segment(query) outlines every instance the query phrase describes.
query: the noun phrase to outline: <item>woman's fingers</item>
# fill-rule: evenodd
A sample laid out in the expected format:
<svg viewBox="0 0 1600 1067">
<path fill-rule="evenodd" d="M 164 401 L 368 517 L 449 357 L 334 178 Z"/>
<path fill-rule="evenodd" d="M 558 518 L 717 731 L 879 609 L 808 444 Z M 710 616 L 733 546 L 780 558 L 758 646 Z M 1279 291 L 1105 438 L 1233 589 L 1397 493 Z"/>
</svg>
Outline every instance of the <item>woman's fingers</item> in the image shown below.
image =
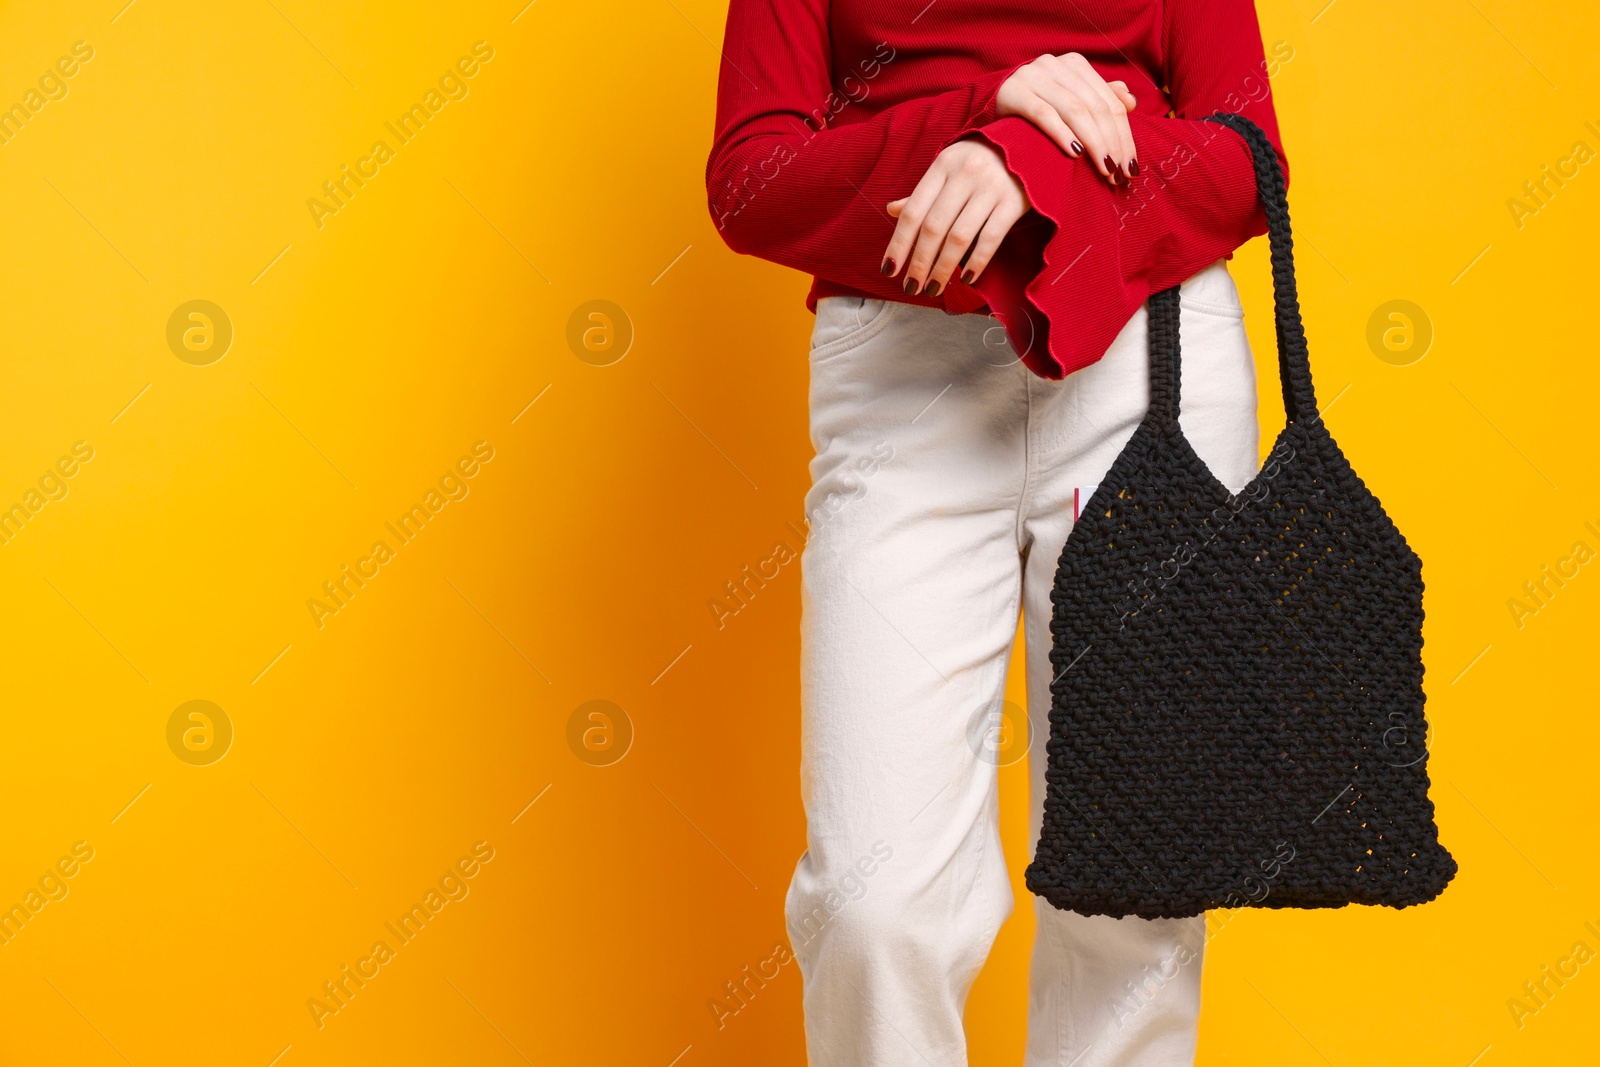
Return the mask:
<svg viewBox="0 0 1600 1067">
<path fill-rule="evenodd" d="M 1101 103 L 1100 113 L 1116 140 L 1117 148 L 1112 156 L 1118 167 L 1121 184 L 1126 184 L 1127 176 L 1138 173 L 1135 158 L 1135 148 L 1127 115 L 1129 110 L 1107 82 L 1091 69 L 1084 79 L 1088 87 Z"/>
<path fill-rule="evenodd" d="M 1026 193 L 1019 180 L 1009 172 L 999 151 L 986 143 L 967 138 L 944 148 L 911 195 L 892 202 L 886 208 L 898 221 L 887 252 L 883 273 L 890 276 L 904 269 L 903 292 L 933 296 L 947 288 L 958 270 L 966 266 L 968 282 L 980 274 L 1012 225 L 1029 209 Z"/>
<path fill-rule="evenodd" d="M 1133 142 L 1127 118 L 1127 108 L 1093 67 L 1080 57 L 1080 62 L 1065 64 L 1062 75 L 1072 93 L 1093 118 L 1104 145 L 1103 151 L 1098 151 L 1095 157 L 1104 173 L 1115 174 L 1117 184 L 1126 184 L 1128 172 L 1125 168 L 1133 156 Z"/>
<path fill-rule="evenodd" d="M 951 233 L 972 195 L 972 183 L 969 176 L 958 169 L 947 176 L 932 204 L 928 207 L 916 232 L 915 241 L 906 263 L 904 292 L 912 294 L 936 295 L 948 280 L 948 272 L 943 280 L 934 278 L 934 267 Z M 906 221 L 904 213 L 900 222 Z"/>
<path fill-rule="evenodd" d="M 1138 174 L 1135 144 L 1126 115 L 1137 106 L 1137 100 L 1122 80 L 1108 82 L 1079 52 L 1060 55 L 1043 55 L 1014 72 L 997 92 L 996 111 L 999 116 L 1016 115 L 1031 121 L 1072 157 L 1085 157 L 1112 185 L 1126 185 L 1129 177 Z"/>
<path fill-rule="evenodd" d="M 907 287 L 912 283 L 910 261 L 917 238 L 927 214 L 945 181 L 945 169 L 937 159 L 924 175 L 910 196 L 894 202 L 900 206 L 894 214 L 897 218 L 897 224 L 885 253 L 884 275 L 893 276 L 905 270 Z M 919 274 L 914 278 L 918 288 L 926 274 Z M 915 290 L 907 288 L 908 293 Z"/>
<path fill-rule="evenodd" d="M 947 286 L 952 276 L 977 239 L 995 206 L 999 197 L 987 191 L 977 190 L 967 199 L 945 237 L 930 272 L 928 284 L 925 290 L 929 295 L 935 295 Z"/>
<path fill-rule="evenodd" d="M 1115 122 L 1126 114 L 1119 104 L 1114 109 L 1108 105 L 1113 96 L 1096 70 L 1081 54 L 1073 53 L 1058 68 L 1057 77 L 1062 89 L 1077 102 L 1077 110 L 1088 117 L 1081 122 L 1092 122 L 1096 131 L 1093 159 L 1097 167 L 1115 185 L 1120 176 L 1117 165 L 1122 158 L 1122 144 Z"/>
<path fill-rule="evenodd" d="M 1108 121 L 1104 123 L 1077 86 L 1063 81 L 1051 83 L 1041 87 L 1041 95 L 1045 105 L 1044 110 L 1054 112 L 1065 126 L 1071 130 L 1072 139 L 1082 144 L 1084 158 L 1109 181 L 1115 177 L 1114 167 L 1106 162 L 1117 148 L 1118 143 Z M 1044 129 L 1048 118 L 1033 120 Z"/>
<path fill-rule="evenodd" d="M 1062 57 L 1046 55 L 1019 70 L 1002 88 L 997 102 L 1000 115 L 1015 115 L 1025 118 L 1048 135 L 1064 153 L 1073 158 L 1083 155 L 1084 148 L 1057 99 L 1058 70 L 1065 64 Z"/>
<path fill-rule="evenodd" d="M 974 283 L 992 259 L 1006 235 L 1026 211 L 1026 203 L 1015 203 L 1003 198 L 989 214 L 962 267 L 962 281 L 969 286 Z"/>
<path fill-rule="evenodd" d="M 1072 158 L 1078 158 L 1086 155 L 1086 148 L 1073 126 L 1065 120 L 1058 105 L 1045 95 L 1034 93 L 1025 104 L 1025 109 L 1021 114 L 1052 139 L 1062 151 Z"/>
</svg>

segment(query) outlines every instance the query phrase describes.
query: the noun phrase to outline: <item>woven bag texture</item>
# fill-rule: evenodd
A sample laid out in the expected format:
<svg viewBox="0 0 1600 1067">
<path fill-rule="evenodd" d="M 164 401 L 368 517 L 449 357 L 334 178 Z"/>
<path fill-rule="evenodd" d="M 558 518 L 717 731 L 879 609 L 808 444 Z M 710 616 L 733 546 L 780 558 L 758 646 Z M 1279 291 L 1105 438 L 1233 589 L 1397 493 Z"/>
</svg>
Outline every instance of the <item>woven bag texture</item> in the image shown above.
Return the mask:
<svg viewBox="0 0 1600 1067">
<path fill-rule="evenodd" d="M 1179 429 L 1179 292 L 1173 287 L 1149 300 L 1150 406 L 1146 417 L 1088 501 L 1061 554 L 1052 595 L 1053 676 L 1044 819 L 1027 886 L 1055 906 L 1085 914 L 1185 917 L 1220 907 L 1339 907 L 1351 902 L 1402 907 L 1433 900 L 1453 877 L 1457 865 L 1438 839 L 1428 788 L 1422 657 L 1423 589 L 1420 560 L 1339 449 L 1317 410 L 1297 296 L 1284 180 L 1275 152 L 1258 127 L 1238 115 L 1211 117 L 1243 135 L 1252 150 L 1270 234 L 1279 363 L 1287 423 L 1257 477 L 1236 496 L 1213 476 Z"/>
</svg>

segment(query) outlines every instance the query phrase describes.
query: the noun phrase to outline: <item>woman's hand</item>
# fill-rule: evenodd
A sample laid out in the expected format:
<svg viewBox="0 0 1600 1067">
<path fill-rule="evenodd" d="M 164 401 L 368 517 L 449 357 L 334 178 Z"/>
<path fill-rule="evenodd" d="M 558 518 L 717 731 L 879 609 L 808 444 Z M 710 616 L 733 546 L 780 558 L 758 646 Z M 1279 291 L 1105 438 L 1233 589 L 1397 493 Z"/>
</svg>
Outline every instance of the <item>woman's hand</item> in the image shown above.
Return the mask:
<svg viewBox="0 0 1600 1067">
<path fill-rule="evenodd" d="M 1019 116 L 1032 122 L 1072 157 L 1086 156 L 1112 185 L 1127 184 L 1128 175 L 1137 176 L 1138 165 L 1127 115 L 1137 104 L 1123 81 L 1106 82 L 1081 54 L 1069 53 L 1061 55 L 1044 55 L 1015 71 L 1002 85 L 996 98 L 998 116 Z"/>
<path fill-rule="evenodd" d="M 910 196 L 887 204 L 887 211 L 898 220 L 881 271 L 891 277 L 905 267 L 904 293 L 933 296 L 946 286 L 958 266 L 966 267 L 961 279 L 969 285 L 980 275 L 1012 226 L 1030 207 L 1021 183 L 1007 169 L 997 149 L 983 141 L 967 138 L 947 146 L 936 158 Z"/>
</svg>

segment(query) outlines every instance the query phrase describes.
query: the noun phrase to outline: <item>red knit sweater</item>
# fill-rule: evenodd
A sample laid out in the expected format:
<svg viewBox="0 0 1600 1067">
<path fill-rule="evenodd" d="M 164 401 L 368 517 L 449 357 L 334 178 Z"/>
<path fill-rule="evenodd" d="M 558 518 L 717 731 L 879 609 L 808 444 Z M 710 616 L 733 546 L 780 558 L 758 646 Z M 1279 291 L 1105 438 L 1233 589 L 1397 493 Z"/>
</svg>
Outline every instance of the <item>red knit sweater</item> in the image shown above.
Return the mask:
<svg viewBox="0 0 1600 1067">
<path fill-rule="evenodd" d="M 1242 113 L 1260 125 L 1282 153 L 1253 0 L 730 0 L 718 92 L 715 137 L 705 172 L 710 212 L 729 247 L 815 275 L 806 306 L 829 294 L 867 295 L 941 308 L 951 314 L 989 310 L 1000 320 L 1027 366 L 1042 377 L 1057 378 L 1098 360 L 1148 294 L 1178 283 L 1265 230 L 1248 149 L 1237 133 L 1198 119 L 1219 110 Z M 879 269 L 896 223 L 883 206 L 910 194 L 941 149 L 959 138 L 976 135 L 997 146 L 1033 204 L 974 287 L 953 279 L 937 297 L 904 295 L 902 277 L 884 278 Z M 1107 80 L 1123 79 L 1139 102 L 1130 119 L 1141 172 L 1128 187 L 1111 188 L 1086 159 L 1071 159 L 1027 119 L 995 116 L 997 91 L 1012 72 L 1040 55 L 1081 52 Z"/>
</svg>

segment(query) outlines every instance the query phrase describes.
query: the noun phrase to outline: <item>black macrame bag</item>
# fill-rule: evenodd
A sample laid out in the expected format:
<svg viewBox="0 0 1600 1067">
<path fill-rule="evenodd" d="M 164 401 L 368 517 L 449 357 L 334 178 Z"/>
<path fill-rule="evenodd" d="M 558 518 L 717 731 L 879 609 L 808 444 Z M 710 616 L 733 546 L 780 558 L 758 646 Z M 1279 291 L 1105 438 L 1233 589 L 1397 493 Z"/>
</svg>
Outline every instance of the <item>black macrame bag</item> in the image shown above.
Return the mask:
<svg viewBox="0 0 1600 1067">
<path fill-rule="evenodd" d="M 1275 152 L 1260 128 L 1238 115 L 1212 116 L 1250 144 L 1269 228 L 1280 374 L 1287 423 L 1258 476 L 1236 497 L 1212 475 L 1179 428 L 1179 290 L 1171 287 L 1149 299 L 1150 401 L 1147 415 L 1085 506 L 1062 551 L 1052 594 L 1053 677 L 1044 823 L 1026 886 L 1060 909 L 1110 916 L 1187 917 L 1218 907 L 1339 907 L 1351 902 L 1402 907 L 1433 900 L 1453 877 L 1457 864 L 1438 841 L 1426 767 L 1422 648 L 1421 562 L 1344 456 L 1318 414 L 1296 291 L 1285 183 Z"/>
</svg>

